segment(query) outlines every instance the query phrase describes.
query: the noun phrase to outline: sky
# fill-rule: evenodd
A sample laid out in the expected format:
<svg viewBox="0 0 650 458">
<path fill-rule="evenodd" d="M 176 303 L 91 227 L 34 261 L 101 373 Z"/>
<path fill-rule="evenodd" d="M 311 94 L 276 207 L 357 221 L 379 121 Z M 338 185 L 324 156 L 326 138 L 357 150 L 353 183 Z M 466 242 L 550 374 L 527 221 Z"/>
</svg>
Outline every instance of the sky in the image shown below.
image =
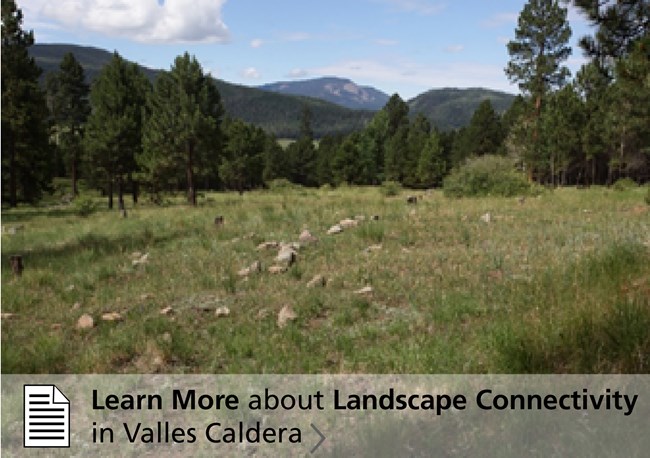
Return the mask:
<svg viewBox="0 0 650 458">
<path fill-rule="evenodd" d="M 69 43 L 118 51 L 123 57 L 148 67 L 169 69 L 175 57 L 186 51 L 196 56 L 206 72 L 226 81 L 251 86 L 280 81 L 298 80 L 326 76 L 349 78 L 358 84 L 373 86 L 389 94 L 398 93 L 406 100 L 430 89 L 448 87 L 483 87 L 518 94 L 517 86 L 509 82 L 503 70 L 509 60 L 506 43 L 513 39 L 518 16 L 526 2 L 522 0 L 156 0 L 16 0 L 24 15 L 24 29 L 33 30 L 37 43 Z M 576 11 L 569 7 L 569 22 L 573 31 L 571 42 L 573 53 L 567 63 L 574 75 L 585 60 L 576 41 L 590 32 L 587 21 Z"/>
</svg>

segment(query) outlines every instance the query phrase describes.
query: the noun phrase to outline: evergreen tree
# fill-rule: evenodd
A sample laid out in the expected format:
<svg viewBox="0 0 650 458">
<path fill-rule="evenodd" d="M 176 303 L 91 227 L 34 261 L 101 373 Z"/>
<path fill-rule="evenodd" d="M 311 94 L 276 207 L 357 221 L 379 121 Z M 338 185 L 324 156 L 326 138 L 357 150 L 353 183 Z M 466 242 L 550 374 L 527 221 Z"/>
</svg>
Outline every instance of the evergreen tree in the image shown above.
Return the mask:
<svg viewBox="0 0 650 458">
<path fill-rule="evenodd" d="M 170 71 L 161 73 L 155 83 L 154 89 L 148 98 L 143 133 L 143 152 L 138 156 L 138 160 L 150 184 L 155 190 L 159 190 L 172 179 L 185 183 L 188 203 L 196 207 L 197 172 L 206 176 L 218 166 L 220 151 L 220 125 L 223 112 L 220 95 L 212 79 L 204 73 L 196 58 L 186 53 L 177 57 Z"/>
<path fill-rule="evenodd" d="M 444 176 L 446 172 L 446 166 L 439 134 L 434 130 L 428 137 L 424 147 L 421 152 L 418 163 L 417 175 L 420 187 L 429 188 L 441 185 Z"/>
<path fill-rule="evenodd" d="M 403 174 L 404 174 L 403 185 L 410 187 L 418 187 L 420 184 L 419 169 L 419 161 L 429 139 L 431 131 L 431 127 L 429 121 L 422 113 L 418 113 L 408 131 L 406 155 L 404 159 Z"/>
<path fill-rule="evenodd" d="M 288 159 L 283 148 L 278 143 L 277 139 L 272 135 L 268 135 L 265 140 L 264 153 L 264 161 L 263 178 L 264 182 L 268 182 L 272 180 L 282 178 L 289 179 L 288 171 L 289 169 Z"/>
<path fill-rule="evenodd" d="M 517 83 L 524 94 L 532 95 L 537 115 L 541 112 L 542 101 L 546 94 L 555 88 L 561 87 L 569 76 L 570 72 L 562 63 L 571 55 L 571 49 L 568 45 L 571 34 L 571 30 L 567 21 L 567 10 L 559 6 L 558 0 L 529 0 L 520 14 L 515 32 L 515 40 L 511 41 L 507 45 L 511 60 L 505 70 L 507 75 L 510 80 Z"/>
<path fill-rule="evenodd" d="M 543 101 L 548 93 L 564 84 L 569 75 L 569 69 L 562 64 L 571 55 L 571 48 L 567 45 L 572 33 L 567 21 L 567 10 L 559 5 L 558 0 L 529 0 L 520 14 L 515 32 L 515 40 L 509 42 L 507 46 L 511 59 L 505 71 L 510 80 L 517 83 L 524 94 L 532 98 L 534 108 L 532 137 L 527 140 L 531 143 L 531 147 L 527 147 L 527 156 L 523 158 L 528 170 L 529 178 L 533 178 L 536 169 L 542 165 L 541 153 L 537 122 L 541 114 Z"/>
<path fill-rule="evenodd" d="M 40 198 L 43 191 L 49 188 L 51 177 L 51 164 L 52 160 L 47 121 L 48 111 L 44 95 L 37 82 L 41 72 L 28 53 L 28 48 L 34 44 L 33 32 L 22 31 L 22 12 L 13 0 L 2 0 L 1 8 L 2 24 L 1 72 L 2 108 L 1 133 L 2 141 L 2 191 L 3 199 L 7 199 L 11 207 L 16 207 L 19 201 L 34 202 Z"/>
<path fill-rule="evenodd" d="M 90 107 L 88 101 L 89 88 L 85 81 L 84 69 L 71 52 L 67 53 L 61 62 L 59 72 L 50 74 L 47 83 L 48 103 L 55 125 L 59 149 L 63 151 L 67 171 L 71 176 L 73 196 L 78 194 L 77 184 L 79 164 L 82 154 L 82 145 L 83 127 L 90 113 Z"/>
<path fill-rule="evenodd" d="M 222 161 L 219 167 L 219 176 L 227 188 L 236 190 L 241 194 L 245 190 L 261 187 L 263 183 L 262 177 L 264 164 L 264 154 L 266 135 L 260 128 L 249 125 L 240 120 L 228 120 L 223 124 L 224 142 L 224 148 Z"/>
<path fill-rule="evenodd" d="M 137 66 L 124 60 L 118 53 L 114 53 L 112 59 L 103 69 L 92 86 L 90 96 L 92 111 L 87 123 L 85 141 L 89 171 L 108 191 L 108 208 L 113 208 L 114 185 L 117 185 L 119 209 L 124 209 L 123 195 L 125 182 L 137 169 L 135 158 L 141 152 L 142 110 L 151 84 Z"/>
<path fill-rule="evenodd" d="M 291 181 L 305 186 L 315 186 L 317 183 L 316 175 L 317 155 L 316 149 L 314 145 L 314 138 L 311 125 L 312 117 L 311 112 L 306 105 L 302 111 L 300 122 L 300 136 L 297 141 L 291 144 L 287 150 L 291 165 Z"/>
</svg>

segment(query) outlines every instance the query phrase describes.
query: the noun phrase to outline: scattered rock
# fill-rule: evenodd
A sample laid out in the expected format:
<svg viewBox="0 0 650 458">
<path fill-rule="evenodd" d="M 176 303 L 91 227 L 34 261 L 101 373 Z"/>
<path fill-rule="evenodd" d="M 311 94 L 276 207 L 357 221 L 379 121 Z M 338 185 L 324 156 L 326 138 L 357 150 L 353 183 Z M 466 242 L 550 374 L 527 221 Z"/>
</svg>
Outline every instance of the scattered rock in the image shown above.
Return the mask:
<svg viewBox="0 0 650 458">
<path fill-rule="evenodd" d="M 260 261 L 255 261 L 254 263 L 238 272 L 238 275 L 242 277 L 246 277 L 252 274 L 256 273 L 260 273 L 262 270 L 262 265 Z"/>
<path fill-rule="evenodd" d="M 366 248 L 364 251 L 368 253 L 382 250 L 382 248 L 383 248 L 381 244 L 375 244 L 377 245 L 372 245 Z"/>
<path fill-rule="evenodd" d="M 131 254 L 131 259 L 134 260 L 141 258 L 143 254 L 141 252 L 137 251 Z"/>
<path fill-rule="evenodd" d="M 170 343 L 172 342 L 172 335 L 168 332 L 166 332 L 162 334 L 161 339 L 163 342 Z"/>
<path fill-rule="evenodd" d="M 86 329 L 90 329 L 94 327 L 94 322 L 93 317 L 87 314 L 84 314 L 78 319 L 76 327 L 83 330 Z"/>
<path fill-rule="evenodd" d="M 279 247 L 280 251 L 288 249 L 291 249 L 297 252 L 303 247 L 299 244 L 301 243 L 295 242 L 287 243 L 281 242 Z"/>
<path fill-rule="evenodd" d="M 269 310 L 264 308 L 265 309 L 260 309 L 257 314 L 256 317 L 258 320 L 262 320 L 266 318 L 270 314 Z"/>
<path fill-rule="evenodd" d="M 479 218 L 485 223 L 490 223 L 492 218 L 491 214 L 488 212 L 484 214 Z"/>
<path fill-rule="evenodd" d="M 135 266 L 136 266 L 148 263 L 149 253 L 145 253 L 145 254 L 141 256 L 138 258 L 132 260 L 132 265 Z"/>
<path fill-rule="evenodd" d="M 283 263 L 290 266 L 296 261 L 297 255 L 296 251 L 292 248 L 284 246 L 279 252 L 275 259 L 275 261 L 279 263 Z"/>
<path fill-rule="evenodd" d="M 272 274 L 281 274 L 287 271 L 287 266 L 278 266 L 274 265 L 274 266 L 269 267 L 268 272 Z"/>
<path fill-rule="evenodd" d="M 165 364 L 165 359 L 164 354 L 154 341 L 148 341 L 146 347 L 145 351 L 136 358 L 133 363 L 138 373 L 155 373 L 161 371 Z"/>
<path fill-rule="evenodd" d="M 66 288 L 65 290 L 69 292 L 75 290 L 75 286 L 76 285 L 72 284 L 67 287 Z"/>
<path fill-rule="evenodd" d="M 360 289 L 356 291 L 355 290 L 355 294 L 361 295 L 365 295 L 370 294 L 373 292 L 373 288 L 371 286 L 367 286 L 365 287 Z"/>
<path fill-rule="evenodd" d="M 218 307 L 215 312 L 215 316 L 218 317 L 226 317 L 230 315 L 230 310 L 228 307 L 224 306 L 220 307 Z"/>
<path fill-rule="evenodd" d="M 4 320 L 6 319 L 10 319 L 16 316 L 16 314 L 12 313 L 0 313 L 0 319 Z"/>
<path fill-rule="evenodd" d="M 364 222 L 366 219 L 365 215 L 357 215 L 353 218 L 358 222 Z"/>
<path fill-rule="evenodd" d="M 141 301 L 145 301 L 153 299 L 155 297 L 153 294 L 149 293 L 145 293 L 139 296 Z"/>
<path fill-rule="evenodd" d="M 307 287 L 309 288 L 322 287 L 326 286 L 327 281 L 326 280 L 324 276 L 320 275 L 316 275 L 307 283 Z"/>
<path fill-rule="evenodd" d="M 297 315 L 291 306 L 285 305 L 280 311 L 278 315 L 277 322 L 278 327 L 282 329 L 287 325 L 289 321 L 294 321 L 297 317 Z"/>
<path fill-rule="evenodd" d="M 300 235 L 299 238 L 299 242 L 305 244 L 315 243 L 319 241 L 319 239 L 313 235 L 307 230 L 303 230 Z"/>
<path fill-rule="evenodd" d="M 76 310 L 80 309 L 81 305 L 81 303 L 79 302 L 75 302 L 72 307 L 72 310 Z"/>
<path fill-rule="evenodd" d="M 174 309 L 170 306 L 168 306 L 160 310 L 160 314 L 165 315 L 170 315 L 174 313 Z"/>
<path fill-rule="evenodd" d="M 258 245 L 256 249 L 259 251 L 275 249 L 278 249 L 280 245 L 278 242 L 274 241 L 268 241 L 262 243 Z"/>
<path fill-rule="evenodd" d="M 340 227 L 344 229 L 348 229 L 353 228 L 358 226 L 358 221 L 352 219 L 346 218 L 348 219 L 341 220 L 339 223 Z"/>
<path fill-rule="evenodd" d="M 58 323 L 54 323 L 51 325 L 51 329 L 54 330 L 58 330 L 62 329 L 62 324 Z"/>
<path fill-rule="evenodd" d="M 107 312 L 109 313 L 104 313 L 101 317 L 103 321 L 121 321 L 124 319 L 123 318 L 120 313 L 116 312 Z"/>
<path fill-rule="evenodd" d="M 408 195 L 406 199 L 407 204 L 417 204 L 418 199 L 417 196 L 412 195 Z"/>
<path fill-rule="evenodd" d="M 339 224 L 332 226 L 327 232 L 328 235 L 332 235 L 339 234 L 343 232 L 343 229 Z"/>
</svg>

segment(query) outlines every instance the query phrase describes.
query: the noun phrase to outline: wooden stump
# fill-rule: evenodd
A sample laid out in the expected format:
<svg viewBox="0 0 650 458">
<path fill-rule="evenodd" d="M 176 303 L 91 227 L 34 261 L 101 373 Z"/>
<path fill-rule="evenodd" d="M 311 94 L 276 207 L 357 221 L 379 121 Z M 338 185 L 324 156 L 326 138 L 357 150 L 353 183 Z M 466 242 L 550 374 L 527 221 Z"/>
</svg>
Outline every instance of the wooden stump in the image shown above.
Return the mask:
<svg viewBox="0 0 650 458">
<path fill-rule="evenodd" d="M 14 274 L 15 275 L 19 277 L 21 276 L 24 269 L 24 268 L 21 255 L 12 255 L 9 259 L 12 270 Z"/>
</svg>

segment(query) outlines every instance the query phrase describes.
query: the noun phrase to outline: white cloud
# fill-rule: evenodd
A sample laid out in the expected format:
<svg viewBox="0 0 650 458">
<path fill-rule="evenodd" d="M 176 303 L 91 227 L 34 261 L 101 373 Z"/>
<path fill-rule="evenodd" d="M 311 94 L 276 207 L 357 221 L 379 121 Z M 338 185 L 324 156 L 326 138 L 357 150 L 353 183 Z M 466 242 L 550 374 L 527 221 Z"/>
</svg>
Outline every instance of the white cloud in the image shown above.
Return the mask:
<svg viewBox="0 0 650 458">
<path fill-rule="evenodd" d="M 261 39 L 258 38 L 251 40 L 250 44 L 251 48 L 260 48 L 264 43 L 265 42 Z"/>
<path fill-rule="evenodd" d="M 303 78 L 309 75 L 309 72 L 306 70 L 298 68 L 293 68 L 287 75 L 288 77 L 293 78 Z"/>
<path fill-rule="evenodd" d="M 358 81 L 367 81 L 387 87 L 394 87 L 398 85 L 408 85 L 417 87 L 421 90 L 427 90 L 432 88 L 453 87 L 461 88 L 478 87 L 483 87 L 511 92 L 516 92 L 516 88 L 510 84 L 504 74 L 502 66 L 471 63 L 438 63 L 434 66 L 428 66 L 405 60 L 388 62 L 383 62 L 371 60 L 349 60 L 318 68 L 309 69 L 310 74 L 335 75 L 352 79 Z"/>
<path fill-rule="evenodd" d="M 448 46 L 445 48 L 445 52 L 450 53 L 456 54 L 457 53 L 461 53 L 464 49 L 464 45 L 460 44 L 455 44 L 453 45 Z"/>
<path fill-rule="evenodd" d="M 482 21 L 481 25 L 486 28 L 497 28 L 508 25 L 514 25 L 518 22 L 519 13 L 505 12 L 503 13 L 497 13 Z"/>
<path fill-rule="evenodd" d="M 412 13 L 416 13 L 426 15 L 431 15 L 440 13 L 446 8 L 446 4 L 438 2 L 434 2 L 426 0 L 377 0 L 383 3 L 391 5 L 393 8 L 403 12 Z"/>
<path fill-rule="evenodd" d="M 309 40 L 311 37 L 311 35 L 305 32 L 294 32 L 292 33 L 288 33 L 283 35 L 282 37 L 282 41 L 293 42 L 297 42 Z"/>
<path fill-rule="evenodd" d="M 37 20 L 42 21 L 47 18 L 69 27 L 81 28 L 106 35 L 131 39 L 147 43 L 185 43 L 226 42 L 229 38 L 229 32 L 221 17 L 221 12 L 226 0 L 166 0 L 161 4 L 156 0 L 34 0 L 31 10 L 37 13 Z"/>
<path fill-rule="evenodd" d="M 260 74 L 258 70 L 254 67 L 249 67 L 244 70 L 243 70 L 241 74 L 244 78 L 251 79 L 259 79 L 261 75 Z"/>
</svg>

